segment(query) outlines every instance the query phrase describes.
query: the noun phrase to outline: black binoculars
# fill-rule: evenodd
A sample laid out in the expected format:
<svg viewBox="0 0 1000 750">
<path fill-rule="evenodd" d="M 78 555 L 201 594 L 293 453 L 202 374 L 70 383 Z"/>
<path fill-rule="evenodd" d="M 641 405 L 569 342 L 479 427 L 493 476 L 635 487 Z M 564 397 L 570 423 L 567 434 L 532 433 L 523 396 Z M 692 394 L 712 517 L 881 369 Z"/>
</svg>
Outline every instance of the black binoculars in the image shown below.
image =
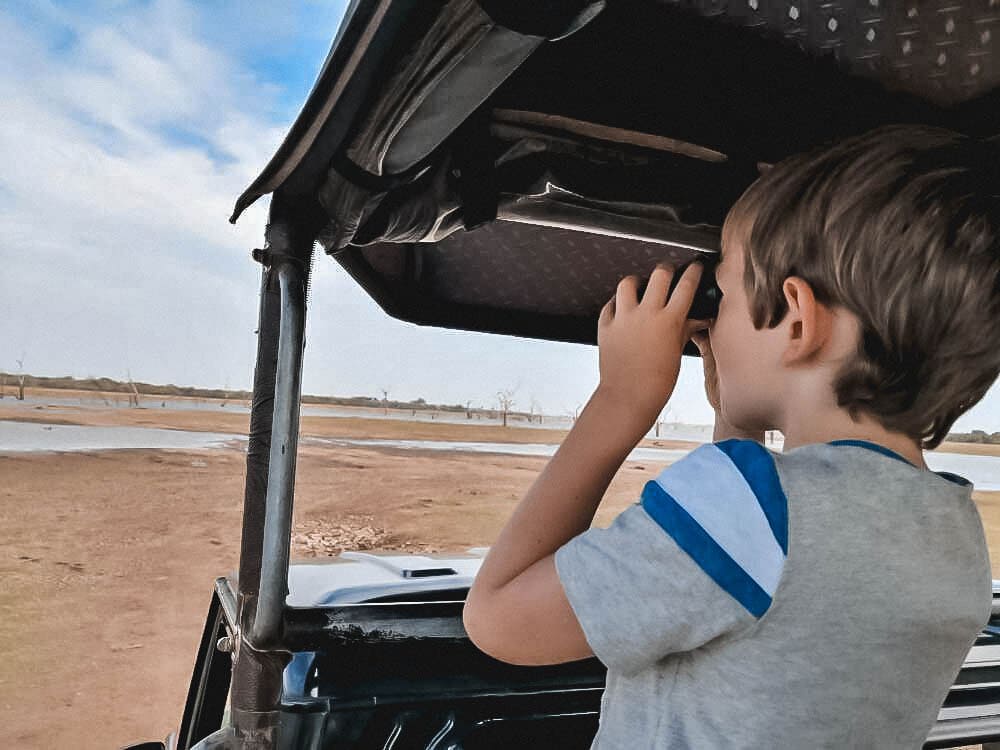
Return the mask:
<svg viewBox="0 0 1000 750">
<path fill-rule="evenodd" d="M 716 256 L 706 256 L 706 258 L 697 260 L 703 265 L 703 271 L 687 318 L 697 320 L 711 319 L 717 316 L 722 293 L 716 283 L 715 276 Z M 667 298 L 669 299 L 689 262 L 676 268 L 668 290 Z M 641 299 L 648 283 L 648 277 L 641 281 L 637 296 Z"/>
</svg>

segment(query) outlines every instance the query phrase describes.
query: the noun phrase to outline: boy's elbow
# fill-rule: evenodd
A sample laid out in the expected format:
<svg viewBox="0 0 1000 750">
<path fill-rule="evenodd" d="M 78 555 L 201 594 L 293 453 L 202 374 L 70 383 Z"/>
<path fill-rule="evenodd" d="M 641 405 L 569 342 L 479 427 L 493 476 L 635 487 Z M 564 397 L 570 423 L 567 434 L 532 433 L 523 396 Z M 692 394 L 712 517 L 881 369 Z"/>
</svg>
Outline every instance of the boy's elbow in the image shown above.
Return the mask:
<svg viewBox="0 0 1000 750">
<path fill-rule="evenodd" d="M 497 660 L 513 663 L 509 658 L 505 658 L 504 650 L 501 643 L 499 623 L 503 621 L 480 602 L 467 600 L 462 615 L 464 629 L 470 640 L 479 650 Z"/>
<path fill-rule="evenodd" d="M 478 600 L 467 599 L 463 609 L 462 617 L 464 629 L 469 638 L 476 647 L 485 652 L 490 653 L 487 649 L 487 639 L 483 636 L 486 629 L 486 619 L 483 615 L 483 608 L 478 602 Z"/>
</svg>

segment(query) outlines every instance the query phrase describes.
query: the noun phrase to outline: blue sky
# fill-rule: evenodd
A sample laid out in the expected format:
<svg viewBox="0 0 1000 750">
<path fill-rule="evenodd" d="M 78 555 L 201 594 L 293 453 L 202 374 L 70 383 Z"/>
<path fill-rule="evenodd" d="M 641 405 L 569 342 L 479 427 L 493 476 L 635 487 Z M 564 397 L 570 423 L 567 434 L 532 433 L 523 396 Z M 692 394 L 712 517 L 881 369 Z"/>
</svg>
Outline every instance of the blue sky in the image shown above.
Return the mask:
<svg viewBox="0 0 1000 750">
<path fill-rule="evenodd" d="M 262 240 L 267 200 L 258 201 L 233 228 L 227 220 L 235 199 L 265 165 L 297 113 L 328 51 L 346 2 L 188 2 L 184 0 L 57 2 L 15 0 L 0 7 L 0 101 L 4 102 L 0 128 L 0 218 L 5 241 L 0 248 L 0 369 L 15 371 L 20 358 L 27 372 L 48 375 L 103 376 L 212 387 L 248 388 L 252 377 L 259 270 L 248 255 Z M 585 403 L 597 382 L 597 348 L 419 327 L 388 318 L 330 259 L 317 259 L 308 323 L 304 389 L 311 393 L 375 396 L 385 387 L 392 398 L 493 405 L 498 390 L 515 388 L 515 408 L 527 409 L 533 400 L 548 414 L 564 414 Z M 686 359 L 667 419 L 706 424 L 713 417 L 701 390 L 700 361 Z M 1000 431 L 1000 398 L 995 390 L 956 426 Z"/>
</svg>

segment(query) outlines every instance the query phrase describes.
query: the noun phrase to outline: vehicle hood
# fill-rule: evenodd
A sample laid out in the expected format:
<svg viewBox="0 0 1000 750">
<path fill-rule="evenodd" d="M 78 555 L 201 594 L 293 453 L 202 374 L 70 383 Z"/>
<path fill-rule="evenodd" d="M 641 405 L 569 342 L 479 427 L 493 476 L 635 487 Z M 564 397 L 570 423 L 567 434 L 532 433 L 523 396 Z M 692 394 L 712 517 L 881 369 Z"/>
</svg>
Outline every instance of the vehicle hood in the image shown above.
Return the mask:
<svg viewBox="0 0 1000 750">
<path fill-rule="evenodd" d="M 488 548 L 470 548 L 467 552 L 422 554 L 384 551 L 374 552 L 344 551 L 338 557 L 304 558 L 293 561 L 289 566 L 287 607 L 310 608 L 378 601 L 424 601 L 463 600 L 477 573 Z M 234 573 L 229 576 L 231 591 L 238 590 Z"/>
</svg>

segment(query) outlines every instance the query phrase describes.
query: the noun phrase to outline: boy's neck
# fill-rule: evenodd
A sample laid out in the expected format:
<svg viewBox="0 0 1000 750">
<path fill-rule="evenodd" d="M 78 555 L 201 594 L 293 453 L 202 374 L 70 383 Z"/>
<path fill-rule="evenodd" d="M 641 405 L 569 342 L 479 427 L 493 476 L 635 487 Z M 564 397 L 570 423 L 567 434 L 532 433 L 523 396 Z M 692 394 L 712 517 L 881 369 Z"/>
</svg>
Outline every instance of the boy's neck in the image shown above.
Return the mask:
<svg viewBox="0 0 1000 750">
<path fill-rule="evenodd" d="M 784 437 L 784 450 L 790 450 L 803 445 L 828 442 L 841 439 L 862 440 L 878 444 L 895 452 L 919 468 L 926 469 L 922 450 L 916 441 L 902 433 L 891 431 L 868 417 L 862 416 L 858 421 L 854 421 L 847 412 L 841 409 L 833 409 L 832 413 L 818 414 L 802 414 L 788 418 L 782 430 Z"/>
</svg>

